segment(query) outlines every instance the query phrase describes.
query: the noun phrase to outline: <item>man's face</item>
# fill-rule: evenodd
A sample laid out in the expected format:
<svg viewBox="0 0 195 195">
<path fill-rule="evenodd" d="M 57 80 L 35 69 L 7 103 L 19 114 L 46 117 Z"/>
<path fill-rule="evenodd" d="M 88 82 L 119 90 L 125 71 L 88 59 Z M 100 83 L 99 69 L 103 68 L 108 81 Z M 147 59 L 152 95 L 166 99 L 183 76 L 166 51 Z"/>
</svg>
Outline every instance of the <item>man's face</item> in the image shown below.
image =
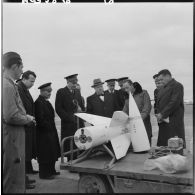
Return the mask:
<svg viewBox="0 0 195 195">
<path fill-rule="evenodd" d="M 118 81 L 118 84 L 121 89 L 122 89 L 123 85 L 123 81 Z"/>
<path fill-rule="evenodd" d="M 31 76 L 30 74 L 28 79 L 23 79 L 23 82 L 27 88 L 28 89 L 30 89 L 34 84 L 36 78 L 32 75 Z"/>
<path fill-rule="evenodd" d="M 158 78 L 160 77 L 156 77 L 155 80 L 156 87 L 159 88 L 162 86 L 163 86 L 163 85 L 162 81 Z"/>
<path fill-rule="evenodd" d="M 164 85 L 166 85 L 169 81 L 170 79 L 169 75 L 162 75 L 162 74 L 158 76 L 159 82 L 161 86 Z"/>
<path fill-rule="evenodd" d="M 19 65 L 16 64 L 12 66 L 12 69 L 14 73 L 15 79 L 16 80 L 20 79 L 21 75 L 23 72 L 23 64 Z"/>
<path fill-rule="evenodd" d="M 77 78 L 73 78 L 68 81 L 68 86 L 69 84 L 70 89 L 75 90 L 77 87 L 78 79 Z"/>
<path fill-rule="evenodd" d="M 103 94 L 104 90 L 103 85 L 97 85 L 99 86 L 95 86 L 94 88 L 97 95 L 99 95 Z"/>
<path fill-rule="evenodd" d="M 126 81 L 123 85 L 123 89 L 129 94 L 130 92 L 133 93 L 134 91 L 134 87 L 127 82 Z"/>
<path fill-rule="evenodd" d="M 47 86 L 49 87 L 44 88 L 41 93 L 43 97 L 46 97 L 44 98 L 49 99 L 51 95 L 52 90 L 51 86 Z"/>
<path fill-rule="evenodd" d="M 113 91 L 115 88 L 115 83 L 109 83 L 107 86 L 109 90 Z"/>
</svg>

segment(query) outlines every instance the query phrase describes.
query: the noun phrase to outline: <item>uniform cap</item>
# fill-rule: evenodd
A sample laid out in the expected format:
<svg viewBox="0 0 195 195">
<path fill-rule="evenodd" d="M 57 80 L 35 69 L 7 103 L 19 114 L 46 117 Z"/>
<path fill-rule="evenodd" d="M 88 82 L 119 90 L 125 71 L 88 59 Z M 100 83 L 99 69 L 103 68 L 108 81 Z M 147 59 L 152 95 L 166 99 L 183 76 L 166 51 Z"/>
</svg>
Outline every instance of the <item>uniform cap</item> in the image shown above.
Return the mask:
<svg viewBox="0 0 195 195">
<path fill-rule="evenodd" d="M 129 79 L 127 78 L 129 77 L 120 77 L 122 78 L 118 78 L 117 81 L 119 82 L 125 80 Z"/>
<path fill-rule="evenodd" d="M 38 89 L 42 89 L 51 85 L 51 82 L 47 83 L 46 83 L 38 87 Z"/>
<path fill-rule="evenodd" d="M 78 76 L 78 74 L 72 74 L 74 75 L 70 75 L 63 78 L 66 79 L 68 79 L 66 80 L 74 78 Z"/>
</svg>

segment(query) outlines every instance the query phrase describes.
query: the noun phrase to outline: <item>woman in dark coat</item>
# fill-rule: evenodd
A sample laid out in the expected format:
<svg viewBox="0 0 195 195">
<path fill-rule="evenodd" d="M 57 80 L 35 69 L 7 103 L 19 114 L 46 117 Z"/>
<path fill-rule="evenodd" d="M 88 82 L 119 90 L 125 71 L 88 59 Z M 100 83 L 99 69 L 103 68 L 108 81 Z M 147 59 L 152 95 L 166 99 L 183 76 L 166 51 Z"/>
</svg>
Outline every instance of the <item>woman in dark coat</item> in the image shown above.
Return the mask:
<svg viewBox="0 0 195 195">
<path fill-rule="evenodd" d="M 150 97 L 147 91 L 142 89 L 141 85 L 137 82 L 135 82 L 131 84 L 129 82 L 129 88 L 128 88 L 131 92 L 133 96 L 139 110 L 145 126 L 147 133 L 150 144 L 151 145 L 152 132 L 152 128 L 150 118 L 150 114 L 152 106 L 151 107 Z M 123 111 L 127 113 L 128 115 L 129 110 L 129 106 L 128 104 L 129 100 L 126 100 L 125 105 L 123 109 Z"/>
<path fill-rule="evenodd" d="M 58 159 L 60 156 L 60 148 L 58 135 L 54 120 L 55 116 L 54 110 L 51 104 L 47 99 L 49 99 L 51 94 L 52 89 L 50 85 L 51 85 L 51 83 L 47 83 L 39 87 L 40 91 L 40 94 L 38 98 L 35 102 L 35 116 L 37 124 L 37 152 L 39 167 L 39 177 L 43 179 L 53 179 L 53 175 L 59 175 L 59 172 L 56 172 L 55 167 L 55 163 Z"/>
</svg>

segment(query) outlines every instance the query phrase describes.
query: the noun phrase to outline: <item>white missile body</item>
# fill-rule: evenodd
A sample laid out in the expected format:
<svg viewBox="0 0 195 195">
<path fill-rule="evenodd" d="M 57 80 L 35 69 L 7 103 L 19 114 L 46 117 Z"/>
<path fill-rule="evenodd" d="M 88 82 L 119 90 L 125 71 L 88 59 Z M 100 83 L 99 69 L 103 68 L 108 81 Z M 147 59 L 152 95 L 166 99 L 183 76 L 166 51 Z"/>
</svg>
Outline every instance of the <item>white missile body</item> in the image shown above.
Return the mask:
<svg viewBox="0 0 195 195">
<path fill-rule="evenodd" d="M 84 113 L 80 113 L 74 114 L 80 118 L 95 126 L 90 126 L 78 129 L 74 136 L 74 140 L 76 145 L 79 149 L 86 150 L 93 147 L 103 144 L 107 143 L 109 141 L 111 142 L 116 158 L 119 159 L 125 156 L 132 141 L 133 151 L 136 152 L 146 151 L 150 149 L 150 145 L 144 124 L 139 111 L 133 97 L 129 93 L 129 116 L 122 111 L 115 111 L 113 115 L 112 119 L 110 118 L 89 114 Z"/>
</svg>

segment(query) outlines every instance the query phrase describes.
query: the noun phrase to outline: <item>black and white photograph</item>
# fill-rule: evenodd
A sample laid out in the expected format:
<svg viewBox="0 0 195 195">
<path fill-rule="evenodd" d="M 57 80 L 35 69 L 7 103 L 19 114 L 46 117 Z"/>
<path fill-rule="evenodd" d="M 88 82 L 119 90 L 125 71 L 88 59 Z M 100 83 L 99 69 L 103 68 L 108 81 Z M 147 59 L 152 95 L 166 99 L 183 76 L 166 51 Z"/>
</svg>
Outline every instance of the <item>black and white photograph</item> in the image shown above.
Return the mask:
<svg viewBox="0 0 195 195">
<path fill-rule="evenodd" d="M 194 2 L 122 2 L 111 0 L 102 0 L 102 2 L 71 2 L 71 0 L 21 0 L 17 2 L 4 0 L 2 3 L 1 16 L 2 77 L 1 82 L 2 103 L 1 120 L 2 125 L 1 142 L 2 171 L 1 177 L 3 193 L 140 193 L 194 193 L 194 166 L 193 110 L 193 32 Z"/>
</svg>

